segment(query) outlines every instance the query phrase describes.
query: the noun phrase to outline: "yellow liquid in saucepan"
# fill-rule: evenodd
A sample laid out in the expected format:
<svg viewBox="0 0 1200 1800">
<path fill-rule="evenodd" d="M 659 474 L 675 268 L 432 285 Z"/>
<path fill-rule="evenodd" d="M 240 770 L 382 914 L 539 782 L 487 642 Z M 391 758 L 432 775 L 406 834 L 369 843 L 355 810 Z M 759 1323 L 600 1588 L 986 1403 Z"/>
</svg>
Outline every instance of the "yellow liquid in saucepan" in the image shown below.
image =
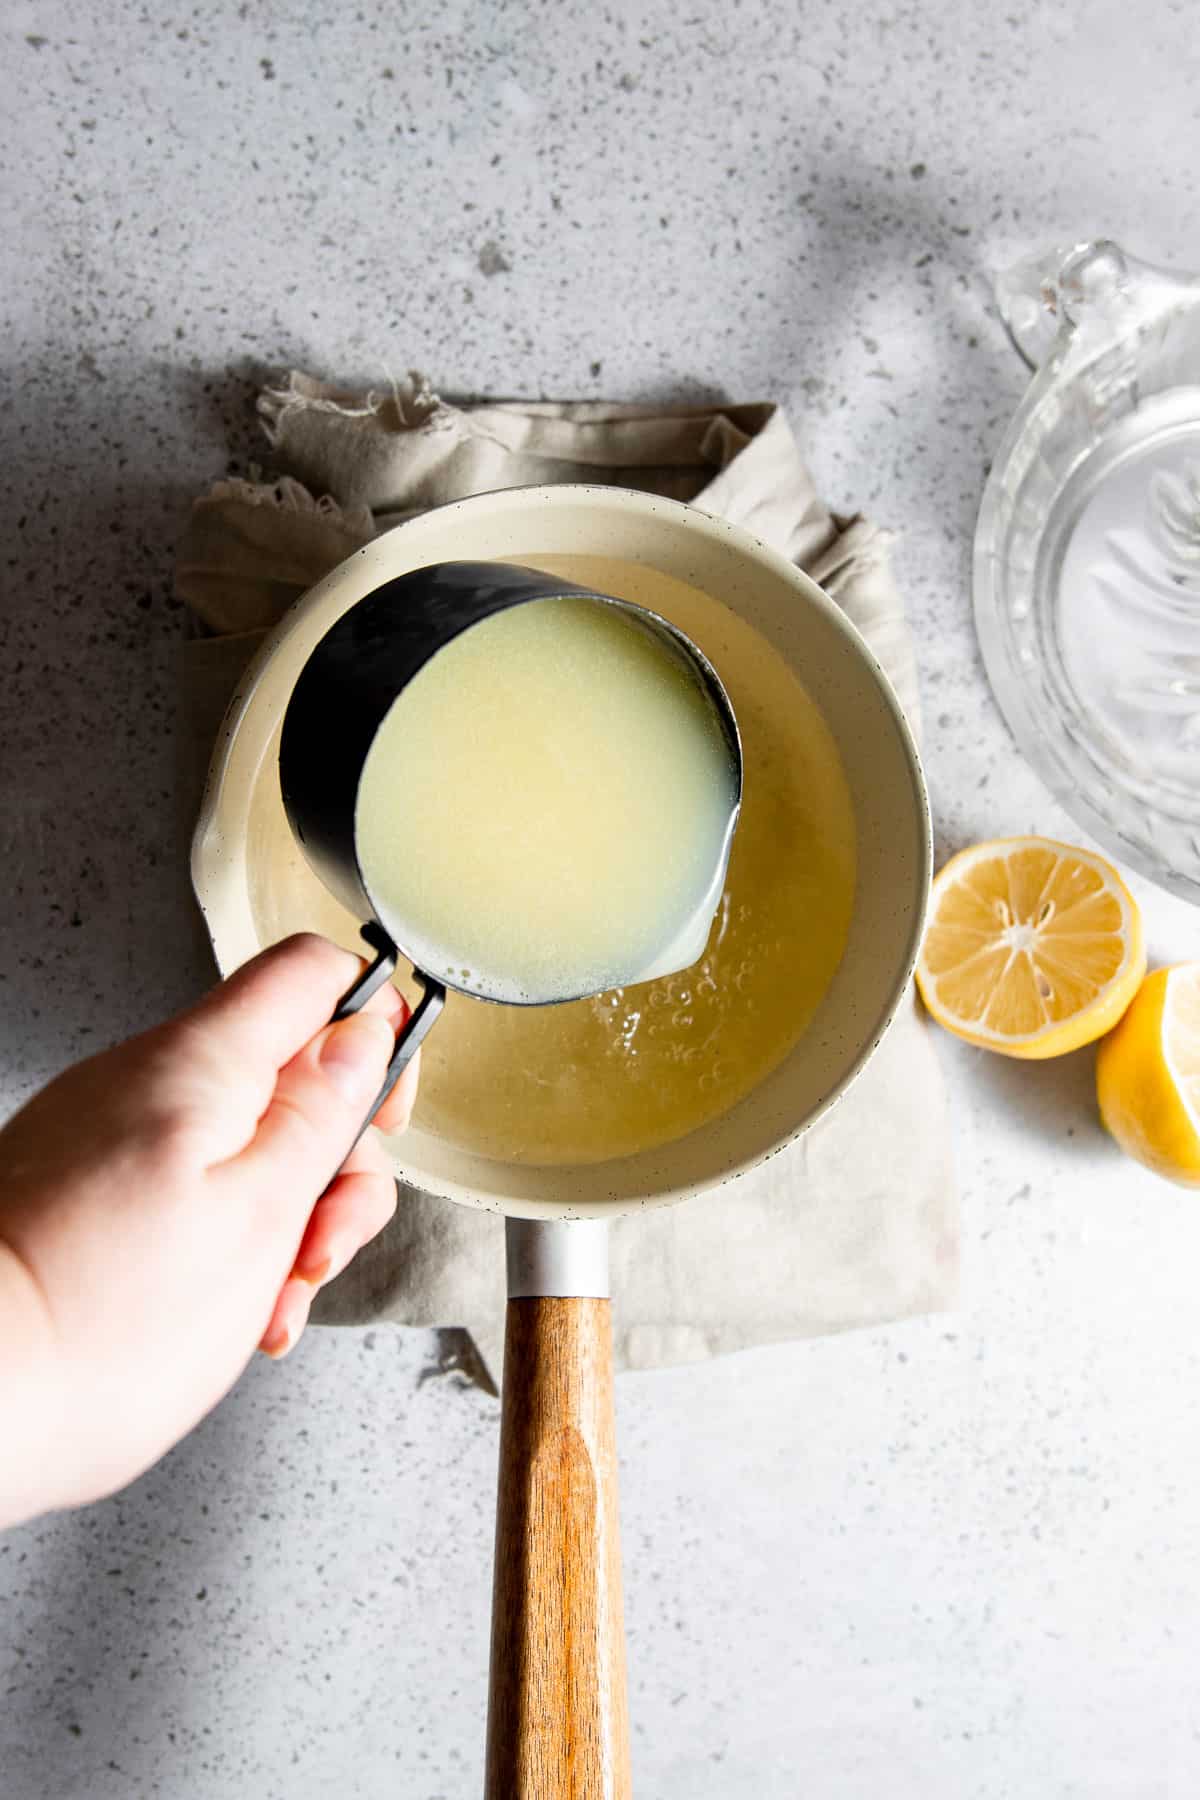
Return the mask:
<svg viewBox="0 0 1200 1800">
<path fill-rule="evenodd" d="M 818 708 L 776 651 L 749 626 L 701 590 L 647 568 L 610 558 L 527 556 L 516 559 L 653 609 L 683 630 L 710 659 L 728 690 L 743 738 L 744 798 L 726 883 L 703 958 L 682 974 L 601 994 L 589 1000 L 541 1008 L 494 1005 L 453 994 L 425 1049 L 417 1123 L 463 1148 L 510 1162 L 566 1164 L 623 1156 L 674 1140 L 727 1111 L 787 1055 L 808 1025 L 840 962 L 854 902 L 855 836 L 851 798 L 833 739 Z"/>
<path fill-rule="evenodd" d="M 695 666 L 661 630 L 602 600 L 564 596 L 511 607 L 468 629 L 442 648 L 403 690 L 384 719 L 367 756 L 356 800 L 356 841 L 361 867 L 382 920 L 417 963 L 473 994 L 511 1002 L 569 1000 L 695 961 L 712 920 L 736 794 L 736 762 L 714 701 Z"/>
</svg>

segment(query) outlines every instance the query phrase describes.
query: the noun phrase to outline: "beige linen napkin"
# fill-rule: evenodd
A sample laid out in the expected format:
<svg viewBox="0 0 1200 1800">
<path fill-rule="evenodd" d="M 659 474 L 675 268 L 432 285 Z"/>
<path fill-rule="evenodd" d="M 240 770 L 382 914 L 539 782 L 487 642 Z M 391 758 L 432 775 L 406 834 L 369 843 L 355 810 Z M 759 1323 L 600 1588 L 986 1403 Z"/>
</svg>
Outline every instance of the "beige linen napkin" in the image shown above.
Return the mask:
<svg viewBox="0 0 1200 1800">
<path fill-rule="evenodd" d="M 818 498 L 782 411 L 769 404 L 668 409 L 586 403 L 449 405 L 417 377 L 385 393 L 349 394 L 294 373 L 283 387 L 264 390 L 257 403 L 281 473 L 274 483 L 225 480 L 196 502 L 178 558 L 177 591 L 211 635 L 185 646 L 185 720 L 200 782 L 225 701 L 254 646 L 295 597 L 374 534 L 434 505 L 487 489 L 564 481 L 614 483 L 674 497 L 738 523 L 806 568 L 864 633 L 916 725 L 917 695 L 912 645 L 881 532 L 861 518 L 836 519 Z M 958 1229 L 943 1090 L 931 1043 L 910 995 L 881 1048 L 843 1101 L 796 1145 L 717 1192 L 615 1223 L 612 1243 L 615 1349 L 619 1366 L 646 1367 L 694 1360 L 752 1345 L 871 1324 L 950 1306 L 956 1290 Z M 492 1370 L 499 1370 L 504 1298 L 503 1220 L 405 1189 L 394 1222 L 319 1299 L 319 1320 L 465 1327 Z"/>
</svg>

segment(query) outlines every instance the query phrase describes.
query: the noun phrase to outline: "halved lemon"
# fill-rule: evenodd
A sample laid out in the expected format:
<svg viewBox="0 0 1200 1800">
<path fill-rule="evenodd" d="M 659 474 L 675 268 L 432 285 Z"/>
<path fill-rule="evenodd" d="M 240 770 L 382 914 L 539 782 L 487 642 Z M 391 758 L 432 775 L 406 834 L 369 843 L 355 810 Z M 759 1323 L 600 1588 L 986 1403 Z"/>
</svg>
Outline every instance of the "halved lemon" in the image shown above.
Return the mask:
<svg viewBox="0 0 1200 1800">
<path fill-rule="evenodd" d="M 1147 977 L 1121 1022 L 1099 1047 L 1097 1062 L 1097 1092 L 1103 1123 L 1127 1153 L 1161 1175 L 1184 1185 L 1200 1187 L 1200 963 L 1195 962 L 1157 971 Z"/>
<path fill-rule="evenodd" d="M 1114 867 L 1097 854 L 1040 837 L 1022 837 L 981 844 L 957 854 L 940 872 L 933 885 L 930 918 L 916 972 L 922 998 L 933 1017 L 950 1032 L 972 1044 L 1022 1058 L 1049 1058 L 1077 1049 L 1113 1028 L 1132 1000 L 1145 972 L 1144 935 L 1138 906 Z"/>
</svg>

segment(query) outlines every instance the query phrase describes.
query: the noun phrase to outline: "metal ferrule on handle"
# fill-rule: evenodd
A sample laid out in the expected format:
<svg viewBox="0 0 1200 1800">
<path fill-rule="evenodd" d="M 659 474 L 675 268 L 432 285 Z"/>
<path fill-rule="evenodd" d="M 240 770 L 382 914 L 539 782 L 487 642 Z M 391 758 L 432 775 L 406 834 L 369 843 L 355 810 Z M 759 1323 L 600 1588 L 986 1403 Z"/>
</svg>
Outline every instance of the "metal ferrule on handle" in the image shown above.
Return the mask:
<svg viewBox="0 0 1200 1800">
<path fill-rule="evenodd" d="M 609 1228 L 606 1220 L 552 1221 L 511 1218 L 506 1219 L 505 1232 L 508 1299 L 543 1297 L 576 1297 L 609 1298 Z"/>
</svg>

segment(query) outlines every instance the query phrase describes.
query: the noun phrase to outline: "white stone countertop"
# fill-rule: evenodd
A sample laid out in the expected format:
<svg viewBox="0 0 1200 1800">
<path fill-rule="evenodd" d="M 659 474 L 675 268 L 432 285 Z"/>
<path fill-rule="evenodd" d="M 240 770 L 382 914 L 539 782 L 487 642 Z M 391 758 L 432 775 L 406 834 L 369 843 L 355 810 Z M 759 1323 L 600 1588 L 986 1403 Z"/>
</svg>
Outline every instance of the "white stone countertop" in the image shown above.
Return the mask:
<svg viewBox="0 0 1200 1800">
<path fill-rule="evenodd" d="M 417 365 L 449 392 L 624 398 L 776 398 L 787 404 L 829 500 L 900 528 L 896 557 L 918 640 L 939 849 L 1006 832 L 1080 835 L 1017 754 L 986 689 L 970 620 L 969 548 L 984 472 L 1026 378 L 990 306 L 990 274 L 1019 254 L 1104 231 L 1149 259 L 1200 268 L 1200 33 L 1187 0 L 894 4 L 448 0 L 438 4 L 8 0 L 0 20 L 0 433 L 3 437 L 0 776 L 0 1102 L 9 1110 L 66 1060 L 151 1020 L 195 991 L 207 970 L 190 928 L 174 797 L 172 550 L 189 496 L 258 449 L 248 400 L 258 374 L 286 365 L 370 380 Z M 1089 1055 L 1026 1068 L 945 1042 L 963 1200 L 963 1303 L 955 1314 L 618 1382 L 636 1791 L 679 1800 L 1188 1800 L 1200 1790 L 1200 1204 L 1122 1161 L 1095 1120 Z M 123 1497 L 0 1540 L 0 1789 L 6 1800 L 457 1799 L 480 1792 L 497 1403 L 440 1368 L 434 1336 L 385 1330 L 311 1334 L 285 1366 L 256 1362 L 223 1407 Z M 1137 883 L 1157 960 L 1197 954 L 1198 915 Z"/>
</svg>

